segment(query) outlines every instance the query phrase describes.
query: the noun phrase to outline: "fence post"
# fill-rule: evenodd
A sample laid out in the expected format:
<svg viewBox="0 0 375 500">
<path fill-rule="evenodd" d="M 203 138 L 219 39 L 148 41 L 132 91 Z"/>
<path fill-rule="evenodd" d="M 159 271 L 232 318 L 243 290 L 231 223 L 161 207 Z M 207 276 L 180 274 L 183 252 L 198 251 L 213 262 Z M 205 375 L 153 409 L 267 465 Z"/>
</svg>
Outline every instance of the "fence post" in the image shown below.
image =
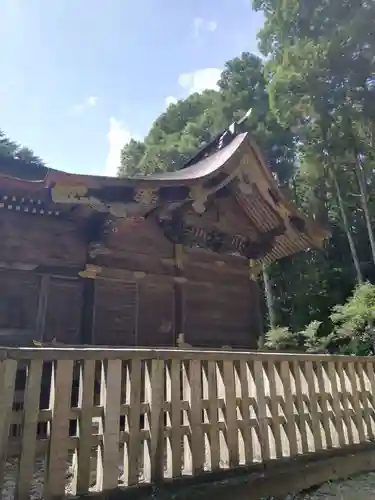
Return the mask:
<svg viewBox="0 0 375 500">
<path fill-rule="evenodd" d="M 83 360 L 80 367 L 79 398 L 78 404 L 80 409 L 80 415 L 78 424 L 79 434 L 79 440 L 77 458 L 77 465 L 76 490 L 77 494 L 84 494 L 88 492 L 90 486 L 91 470 L 92 427 L 93 408 L 95 379 L 95 360 Z"/>
<path fill-rule="evenodd" d="M 3 486 L 4 480 L 4 472 L 6 463 L 9 435 L 9 430 L 11 421 L 13 406 L 13 401 L 17 368 L 17 361 L 8 359 L 0 362 L 0 493 Z"/>
<path fill-rule="evenodd" d="M 68 452 L 69 426 L 69 419 L 71 407 L 71 395 L 73 371 L 73 360 L 58 360 L 53 363 L 51 378 L 51 388 L 50 405 L 52 409 L 52 414 L 50 438 L 47 460 L 47 471 L 44 498 L 64 496 L 65 492 L 65 483 Z"/>
<path fill-rule="evenodd" d="M 38 359 L 31 360 L 27 370 L 27 379 L 26 390 L 24 398 L 24 414 L 21 453 L 18 478 L 15 498 L 20 499 L 28 498 L 28 496 L 33 477 L 37 435 L 37 428 L 39 413 L 39 409 L 41 385 L 43 365 L 43 361 Z"/>
<path fill-rule="evenodd" d="M 150 459 L 151 465 L 151 480 L 156 483 L 162 481 L 164 474 L 164 431 L 164 378 L 165 364 L 163 360 L 153 360 L 151 370 L 151 455 Z"/>
</svg>

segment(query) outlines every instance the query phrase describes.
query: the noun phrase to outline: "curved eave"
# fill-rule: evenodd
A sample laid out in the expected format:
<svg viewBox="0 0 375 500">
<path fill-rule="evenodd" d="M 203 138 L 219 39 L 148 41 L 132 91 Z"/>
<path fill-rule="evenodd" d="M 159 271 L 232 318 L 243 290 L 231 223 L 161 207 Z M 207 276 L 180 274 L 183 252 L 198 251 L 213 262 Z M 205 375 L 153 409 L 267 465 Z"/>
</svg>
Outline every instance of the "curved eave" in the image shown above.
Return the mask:
<svg viewBox="0 0 375 500">
<path fill-rule="evenodd" d="M 326 239 L 330 236 L 330 232 L 315 221 L 302 213 L 291 201 L 287 199 L 283 192 L 279 187 L 272 173 L 265 160 L 263 155 L 254 140 L 248 135 L 248 142 L 259 165 L 262 173 L 269 185 L 269 187 L 277 191 L 282 206 L 291 214 L 303 220 L 305 224 L 305 235 L 311 247 L 321 248 L 325 239 Z"/>
<path fill-rule="evenodd" d="M 28 178 L 27 165 L 24 169 L 21 176 L 19 171 L 14 177 L 10 174 L 9 169 L 3 170 L 0 164 L 0 178 L 32 185 L 59 183 L 69 185 L 84 185 L 89 188 L 112 187 L 134 187 L 134 186 L 151 189 L 160 187 L 186 185 L 192 185 L 207 180 L 223 171 L 230 173 L 239 161 L 243 150 L 246 146 L 247 133 L 235 136 L 229 144 L 210 156 L 182 170 L 173 172 L 159 173 L 148 176 L 126 177 L 114 177 L 91 175 L 75 174 L 53 169 L 48 169 L 47 173 L 39 179 L 32 178 Z"/>
<path fill-rule="evenodd" d="M 68 197 L 56 198 L 55 202 L 66 206 L 87 205 L 85 210 L 91 210 L 93 200 L 102 203 L 103 207 L 111 213 L 113 204 L 121 205 L 127 212 L 127 207 L 131 204 L 144 213 L 158 205 L 179 202 L 183 204 L 194 198 L 196 188 L 206 196 L 212 196 L 225 186 L 234 186 L 245 169 L 252 185 L 256 187 L 257 195 L 248 197 L 235 194 L 249 219 L 249 224 L 256 225 L 259 233 L 264 234 L 278 221 L 284 221 L 286 229 L 283 235 L 276 237 L 272 250 L 263 260 L 270 262 L 311 247 L 320 247 L 329 233 L 299 212 L 293 204 L 289 202 L 278 186 L 257 145 L 247 132 L 234 136 L 229 143 L 209 156 L 180 171 L 158 174 L 147 177 L 119 178 L 73 174 L 51 169 L 41 180 L 27 178 L 27 168 L 17 170 L 17 177 L 9 176 L 9 168 L 5 171 L 0 167 L 0 190 L 21 193 L 29 193 L 30 197 L 40 196 L 53 202 L 48 193 L 53 186 L 65 186 L 72 187 L 73 191 Z M 143 190 L 155 191 L 156 195 L 148 204 L 139 204 L 133 194 Z M 290 215 L 303 221 L 303 230 L 298 230 L 289 223 Z M 162 198 L 162 188 L 172 191 L 172 196 Z M 116 192 L 116 200 L 108 198 L 108 192 L 113 188 Z M 182 198 L 173 188 L 186 188 Z M 276 195 L 277 201 L 270 194 L 270 190 Z M 177 198 L 173 199 L 173 191 Z M 267 227 L 266 221 L 268 217 L 269 222 Z"/>
<path fill-rule="evenodd" d="M 325 239 L 329 236 L 329 232 L 300 212 L 286 197 L 278 185 L 261 152 L 249 135 L 247 141 L 247 158 L 241 171 L 246 173 L 250 192 L 245 192 L 237 185 L 234 191 L 237 199 L 252 223 L 260 233 L 265 234 L 273 231 L 282 223 L 285 227 L 284 233 L 275 237 L 271 249 L 261 261 L 269 263 L 311 248 L 321 248 Z M 297 219 L 299 224 L 303 228 L 297 228 L 295 224 L 290 222 Z"/>
</svg>

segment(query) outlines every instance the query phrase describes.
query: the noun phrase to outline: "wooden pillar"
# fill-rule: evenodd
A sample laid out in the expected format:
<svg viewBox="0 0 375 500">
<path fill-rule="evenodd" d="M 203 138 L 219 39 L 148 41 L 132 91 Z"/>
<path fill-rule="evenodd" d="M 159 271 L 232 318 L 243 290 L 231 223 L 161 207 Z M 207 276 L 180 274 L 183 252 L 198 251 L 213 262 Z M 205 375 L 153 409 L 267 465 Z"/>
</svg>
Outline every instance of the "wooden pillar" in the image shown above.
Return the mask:
<svg viewBox="0 0 375 500">
<path fill-rule="evenodd" d="M 183 252 L 183 244 L 175 244 L 174 247 L 175 274 L 174 287 L 174 338 L 175 344 L 179 338 L 184 335 L 184 304 L 183 273 L 183 261 L 184 257 Z"/>
<path fill-rule="evenodd" d="M 89 278 L 82 278 L 83 283 L 82 292 L 81 314 L 80 327 L 80 340 L 82 344 L 91 344 L 93 341 L 94 311 L 95 301 L 95 279 Z"/>
<path fill-rule="evenodd" d="M 261 309 L 260 292 L 258 282 L 257 284 L 257 279 L 262 269 L 262 265 L 256 263 L 251 258 L 248 263 L 249 265 L 249 284 L 251 291 L 252 297 L 256 289 L 257 296 L 256 301 L 254 299 L 252 302 L 253 310 L 252 314 L 256 315 L 256 323 L 258 328 L 257 337 L 256 339 L 257 343 L 257 347 L 261 349 L 264 347 L 265 334 L 263 316 Z M 252 346 L 250 347 L 255 348 L 256 346 Z"/>
<path fill-rule="evenodd" d="M 39 292 L 38 301 L 38 305 L 36 323 L 35 330 L 36 328 L 36 340 L 43 341 L 45 336 L 46 317 L 48 302 L 48 296 L 50 281 L 50 275 L 42 275 L 41 278 Z"/>
</svg>

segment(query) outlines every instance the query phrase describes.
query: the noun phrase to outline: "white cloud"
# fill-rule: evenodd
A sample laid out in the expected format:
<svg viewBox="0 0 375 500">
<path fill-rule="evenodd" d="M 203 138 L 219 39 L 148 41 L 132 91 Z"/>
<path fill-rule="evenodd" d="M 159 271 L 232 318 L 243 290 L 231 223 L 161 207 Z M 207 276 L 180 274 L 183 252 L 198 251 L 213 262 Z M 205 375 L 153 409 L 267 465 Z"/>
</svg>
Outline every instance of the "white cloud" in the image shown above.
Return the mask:
<svg viewBox="0 0 375 500">
<path fill-rule="evenodd" d="M 179 76 L 178 81 L 179 85 L 190 94 L 197 92 L 199 93 L 207 89 L 217 90 L 217 83 L 219 79 L 222 71 L 218 68 L 205 68 L 188 73 L 184 73 Z"/>
<path fill-rule="evenodd" d="M 73 106 L 70 111 L 71 113 L 76 115 L 81 114 L 88 109 L 92 108 L 97 106 L 98 101 L 98 97 L 96 96 L 90 96 L 86 98 L 81 102 Z"/>
<path fill-rule="evenodd" d="M 110 117 L 109 122 L 109 130 L 107 134 L 107 139 L 109 147 L 105 167 L 104 175 L 109 176 L 116 176 L 119 165 L 120 167 L 121 151 L 122 149 L 133 137 L 131 133 L 122 122 L 113 117 Z"/>
<path fill-rule="evenodd" d="M 98 99 L 96 96 L 89 96 L 86 100 L 86 104 L 91 107 L 96 106 Z"/>
<path fill-rule="evenodd" d="M 167 107 L 172 104 L 176 104 L 178 101 L 178 99 L 176 97 L 172 96 L 167 96 L 165 99 L 165 100 Z"/>
<path fill-rule="evenodd" d="M 194 38 L 199 39 L 203 31 L 204 32 L 214 32 L 217 28 L 217 22 L 213 20 L 206 20 L 200 17 L 196 17 L 193 22 L 194 30 Z"/>
</svg>

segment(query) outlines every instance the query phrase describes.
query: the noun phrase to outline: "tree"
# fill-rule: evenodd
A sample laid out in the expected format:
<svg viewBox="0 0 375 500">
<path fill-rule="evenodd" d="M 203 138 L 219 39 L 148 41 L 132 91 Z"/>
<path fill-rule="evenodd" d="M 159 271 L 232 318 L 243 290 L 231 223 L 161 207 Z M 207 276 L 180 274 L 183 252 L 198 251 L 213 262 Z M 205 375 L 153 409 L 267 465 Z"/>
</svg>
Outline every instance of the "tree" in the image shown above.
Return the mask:
<svg viewBox="0 0 375 500">
<path fill-rule="evenodd" d="M 221 108 L 219 92 L 208 90 L 200 94 L 196 93 L 183 100 L 169 106 L 166 111 L 153 124 L 148 134 L 143 142 L 133 140 L 123 148 L 121 158 L 120 175 L 146 175 L 161 171 L 172 171 L 177 170 L 194 154 L 211 139 L 214 134 L 219 132 L 224 126 L 223 118 L 220 112 Z"/>
<path fill-rule="evenodd" d="M 367 17 L 374 7 L 365 2 L 339 2 L 322 0 L 312 8 L 312 4 L 304 0 L 272 1 L 254 1 L 255 7 L 265 9 L 266 15 L 266 25 L 260 36 L 263 49 L 270 57 L 269 69 L 273 76 L 269 87 L 272 106 L 281 123 L 293 124 L 298 130 L 299 139 L 307 149 L 315 142 L 315 153 L 319 161 L 325 164 L 340 206 L 341 217 L 351 251 L 358 282 L 362 282 L 362 274 L 345 207 L 335 163 L 348 163 L 348 143 L 351 145 L 359 185 L 361 201 L 375 265 L 375 245 L 366 193 L 366 178 L 359 159 L 365 153 L 358 150 L 356 132 L 349 124 L 348 115 L 359 123 L 363 122 L 364 112 L 359 120 L 358 110 L 363 108 L 363 103 L 369 101 L 369 95 L 373 90 L 367 85 L 373 71 L 373 57 L 367 47 L 375 48 L 371 35 L 357 32 L 361 22 L 368 26 Z M 368 115 L 371 121 L 374 115 L 372 111 Z M 351 109 L 347 109 L 350 95 Z M 344 133 L 340 132 L 344 124 Z"/>
<path fill-rule="evenodd" d="M 14 157 L 15 153 L 19 149 L 19 145 L 8 138 L 4 132 L 0 129 L 0 157 Z"/>
<path fill-rule="evenodd" d="M 369 194 L 374 188 L 372 171 L 374 164 L 373 148 L 375 133 L 374 77 L 375 41 L 370 28 L 371 20 L 375 13 L 375 3 L 371 1 L 353 0 L 319 0 L 312 2 L 305 0 L 253 0 L 254 7 L 265 14 L 265 27 L 259 34 L 260 46 L 268 60 L 267 69 L 271 75 L 268 86 L 272 110 L 282 125 L 292 127 L 298 137 L 299 163 L 303 170 L 296 178 L 303 193 L 300 198 L 306 207 L 312 207 L 320 220 L 334 228 L 331 240 L 326 246 L 325 255 L 328 262 L 342 271 L 347 269 L 335 248 L 344 248 L 339 245 L 340 234 L 337 230 L 339 224 L 345 233 L 354 267 L 357 283 L 362 283 L 364 273 L 374 275 L 374 266 L 369 270 L 368 256 L 375 265 L 375 244 L 372 226 L 374 211 Z M 329 289 L 334 276 L 328 269 L 323 273 Z M 321 330 L 330 328 L 328 319 Z M 346 274 L 341 273 L 340 282 Z"/>
<path fill-rule="evenodd" d="M 207 91 L 200 94 L 195 94 L 170 106 L 154 123 L 144 142 L 131 141 L 122 151 L 121 175 L 147 174 L 159 171 L 179 169 L 193 154 L 233 121 L 245 115 L 251 107 L 252 112 L 245 125 L 264 152 L 271 168 L 282 184 L 287 184 L 293 175 L 295 168 L 295 147 L 294 134 L 278 123 L 276 117 L 271 113 L 267 91 L 267 81 L 262 60 L 253 54 L 243 53 L 242 55 L 227 62 L 218 83 L 219 91 Z M 269 322 L 272 326 L 276 325 L 277 315 L 273 305 L 274 301 L 273 296 L 272 270 L 264 266 L 263 271 L 264 290 L 267 300 Z"/>
<path fill-rule="evenodd" d="M 354 353 L 360 355 L 375 354 L 375 348 L 374 324 L 375 314 L 375 286 L 369 283 L 365 283 L 355 288 L 352 294 L 344 304 L 335 306 L 332 311 L 330 318 L 333 324 L 333 331 L 330 341 L 336 345 L 340 353 Z"/>
<path fill-rule="evenodd" d="M 4 132 L 0 128 L 0 161 L 15 165 L 15 163 L 19 164 L 32 165 L 39 167 L 45 167 L 44 163 L 39 157 L 35 155 L 33 151 L 27 147 L 21 146 L 17 143 L 9 139 Z"/>
<path fill-rule="evenodd" d="M 269 346 L 280 349 L 302 349 L 311 352 L 341 349 L 333 312 L 336 304 L 344 304 L 352 298 L 353 288 L 369 279 L 375 281 L 375 268 L 371 245 L 371 222 L 375 214 L 375 180 L 372 174 L 375 163 L 373 147 L 375 134 L 375 78 L 371 78 L 375 57 L 370 32 L 358 33 L 359 18 L 370 28 L 369 14 L 374 11 L 370 2 L 319 0 L 313 4 L 307 0 L 253 0 L 257 7 L 265 10 L 266 25 L 260 34 L 261 45 L 267 58 L 266 66 L 258 56 L 246 53 L 227 62 L 218 84 L 219 90 L 195 94 L 170 106 L 154 123 L 144 141 L 133 141 L 123 149 L 121 175 L 148 174 L 156 171 L 180 169 L 189 157 L 231 122 L 242 116 L 251 108 L 252 112 L 245 125 L 260 146 L 283 189 L 287 190 L 301 210 L 331 229 L 331 236 L 322 251 L 312 251 L 295 255 L 264 268 L 263 283 L 267 301 L 270 332 L 266 339 Z M 350 343 L 348 349 L 359 349 Z"/>
</svg>

